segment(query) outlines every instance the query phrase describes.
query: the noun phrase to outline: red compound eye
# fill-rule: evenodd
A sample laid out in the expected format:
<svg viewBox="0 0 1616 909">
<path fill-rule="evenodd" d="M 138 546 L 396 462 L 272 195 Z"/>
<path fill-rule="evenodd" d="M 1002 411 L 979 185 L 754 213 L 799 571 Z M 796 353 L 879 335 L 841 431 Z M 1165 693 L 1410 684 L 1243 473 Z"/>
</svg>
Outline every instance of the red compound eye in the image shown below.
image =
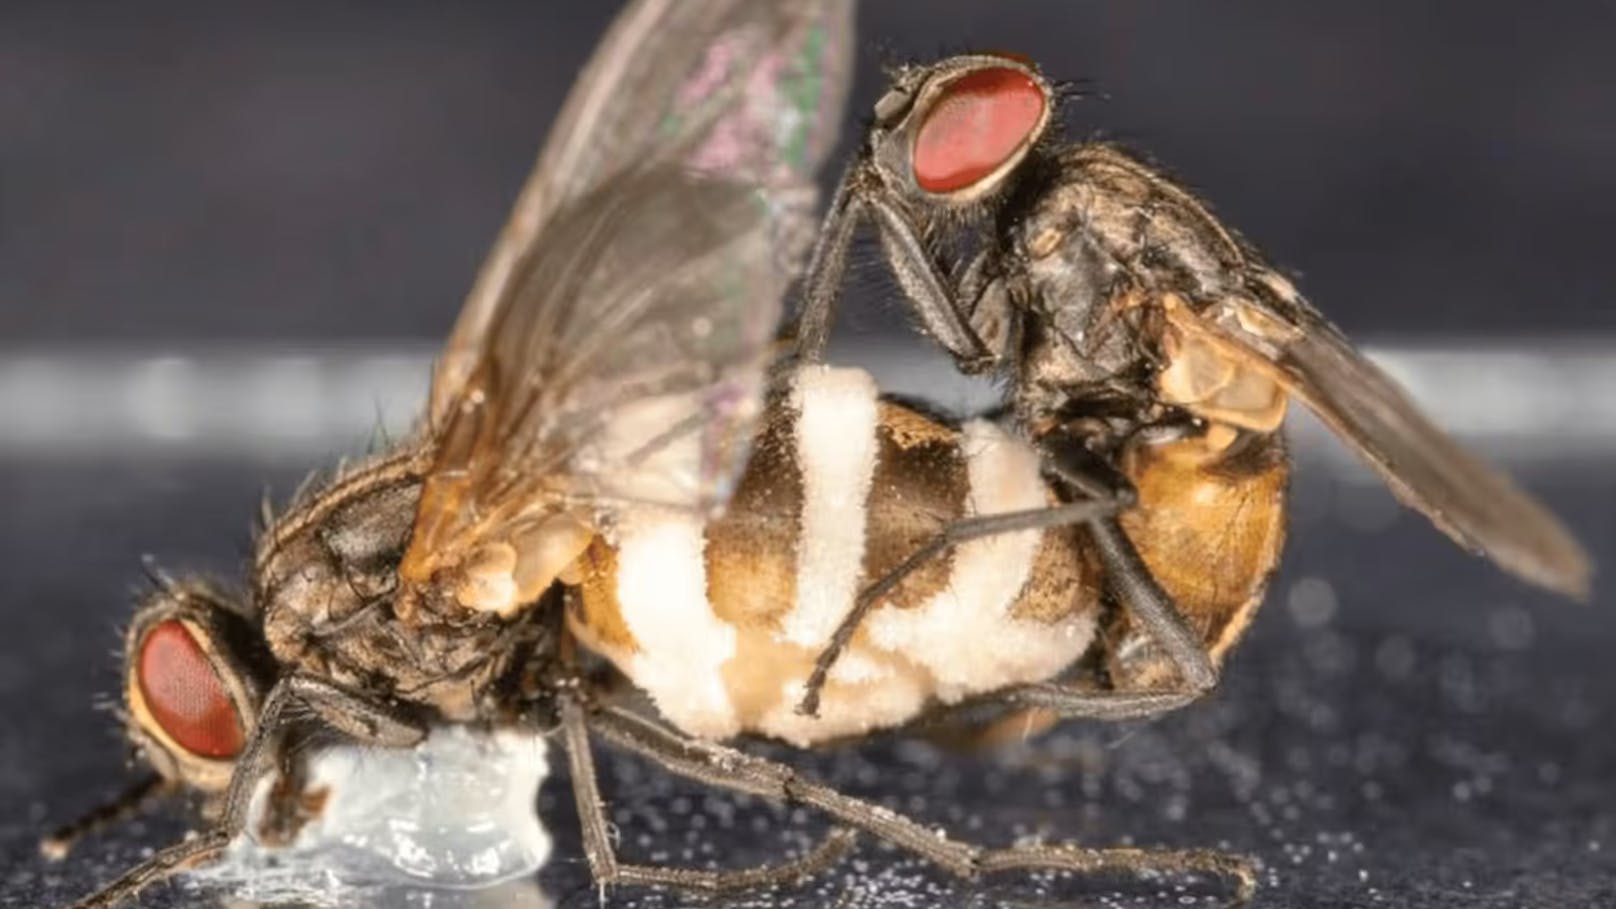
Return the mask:
<svg viewBox="0 0 1616 909">
<path fill-rule="evenodd" d="M 993 67 L 974 71 L 950 83 L 932 105 L 915 138 L 912 167 L 918 185 L 928 192 L 945 193 L 967 188 L 998 169 L 1020 149 L 1038 127 L 1044 115 L 1047 100 L 1040 86 L 1024 71 L 1007 67 Z"/>
<path fill-rule="evenodd" d="M 242 724 L 235 705 L 223 681 L 191 631 L 180 620 L 170 619 L 159 623 L 146 634 L 141 644 L 137 662 L 137 681 L 147 711 L 170 739 L 191 754 L 201 757 L 220 759 L 234 758 L 244 745 Z"/>
</svg>

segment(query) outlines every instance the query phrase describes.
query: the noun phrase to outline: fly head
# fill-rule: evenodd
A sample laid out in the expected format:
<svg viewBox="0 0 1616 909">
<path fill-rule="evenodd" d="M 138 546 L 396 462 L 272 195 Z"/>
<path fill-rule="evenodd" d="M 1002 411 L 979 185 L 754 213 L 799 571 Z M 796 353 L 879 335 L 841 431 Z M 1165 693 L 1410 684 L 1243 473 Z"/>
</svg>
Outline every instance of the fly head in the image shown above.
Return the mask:
<svg viewBox="0 0 1616 909">
<path fill-rule="evenodd" d="M 128 735 L 141 755 L 166 781 L 205 795 L 220 795 L 228 786 L 235 763 L 253 728 L 265 690 L 273 679 L 273 663 L 249 618 L 224 597 L 198 581 L 164 581 L 142 601 L 125 635 L 123 691 Z"/>
<path fill-rule="evenodd" d="M 868 161 L 887 188 L 918 210 L 932 212 L 963 209 L 997 195 L 1012 185 L 1020 166 L 1045 133 L 1052 118 L 1053 90 L 1032 64 L 1022 59 L 996 54 L 972 54 L 900 70 L 890 90 L 876 103 L 866 151 Z"/>
</svg>

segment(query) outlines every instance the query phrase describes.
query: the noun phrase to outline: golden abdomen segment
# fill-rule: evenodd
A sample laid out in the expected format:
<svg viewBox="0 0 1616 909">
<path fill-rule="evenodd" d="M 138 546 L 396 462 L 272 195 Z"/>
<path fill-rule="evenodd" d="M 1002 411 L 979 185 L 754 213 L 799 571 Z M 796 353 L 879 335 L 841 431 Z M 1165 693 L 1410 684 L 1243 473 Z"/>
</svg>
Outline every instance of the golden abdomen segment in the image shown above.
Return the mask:
<svg viewBox="0 0 1616 909">
<path fill-rule="evenodd" d="M 1245 631 L 1263 597 L 1268 580 L 1279 559 L 1285 536 L 1285 508 L 1289 465 L 1281 435 L 1274 433 L 1243 434 L 1230 446 L 1211 435 L 1156 445 L 1140 445 L 1128 453 L 1123 468 L 1138 489 L 1139 503 L 1121 517 L 1121 524 L 1153 575 L 1202 637 L 1214 662 L 1220 664 L 1227 651 Z M 1112 652 L 1111 670 L 1114 686 L 1126 689 L 1164 688 L 1176 679 L 1175 670 L 1152 641 L 1120 614 L 1107 638 L 1119 642 Z"/>
<path fill-rule="evenodd" d="M 872 380 L 862 371 L 811 367 L 774 401 L 733 500 L 722 517 L 704 526 L 685 516 L 646 512 L 627 514 L 611 538 L 591 546 L 569 618 L 573 631 L 650 694 L 662 715 L 688 733 L 715 739 L 749 732 L 806 744 L 901 724 L 936 702 L 949 703 L 1010 684 L 1046 679 L 1073 663 L 1092 642 L 1099 589 L 1070 528 L 1009 534 L 966 542 L 909 575 L 871 613 L 830 675 L 817 719 L 793 712 L 815 658 L 862 590 L 953 521 L 965 516 L 1041 507 L 1053 502 L 1033 448 L 983 420 L 952 428 L 915 410 L 879 398 Z"/>
</svg>

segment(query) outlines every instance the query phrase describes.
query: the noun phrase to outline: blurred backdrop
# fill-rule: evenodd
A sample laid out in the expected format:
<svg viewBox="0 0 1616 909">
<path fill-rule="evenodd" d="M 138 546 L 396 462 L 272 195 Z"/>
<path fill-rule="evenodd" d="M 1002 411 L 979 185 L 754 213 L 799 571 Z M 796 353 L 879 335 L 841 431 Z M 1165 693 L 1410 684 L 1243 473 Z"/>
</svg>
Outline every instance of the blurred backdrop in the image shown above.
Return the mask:
<svg viewBox="0 0 1616 909">
<path fill-rule="evenodd" d="M 116 634 L 144 553 L 172 566 L 236 573 L 260 491 L 280 497 L 328 452 L 363 450 L 378 423 L 406 427 L 425 386 L 425 370 L 566 89 L 617 4 L 516 2 L 44 3 L 0 3 L 0 503 L 0 618 L 0 905 L 49 903 L 109 869 L 41 871 L 31 837 L 116 785 L 122 755 L 109 717 L 88 707 L 117 697 Z M 1021 2 L 870 0 L 863 4 L 855 118 L 874 103 L 882 64 L 977 48 L 1018 50 L 1089 93 L 1066 112 L 1070 136 L 1108 135 L 1146 150 L 1209 197 L 1222 215 L 1290 269 L 1323 311 L 1384 358 L 1445 421 L 1510 465 L 1564 515 L 1607 567 L 1616 553 L 1616 482 L 1605 473 L 1616 445 L 1616 205 L 1616 6 L 1580 3 Z M 1275 905 L 1352 905 L 1379 886 L 1398 906 L 1463 905 L 1483 891 L 1503 905 L 1600 905 L 1616 876 L 1616 741 L 1607 734 L 1616 692 L 1612 603 L 1581 611 L 1546 600 L 1459 553 L 1359 474 L 1329 468 L 1305 423 L 1292 546 L 1265 613 L 1215 706 L 1127 739 L 1079 728 L 1081 748 L 1032 753 L 1042 781 L 940 802 L 987 811 L 986 828 L 1049 830 L 1049 792 L 1084 802 L 1054 828 L 1099 838 L 1235 843 L 1285 871 L 1267 884 Z M 839 330 L 892 384 L 969 397 L 916 349 L 875 255 L 864 253 Z M 1155 804 L 1128 767 L 1172 781 L 1178 801 Z M 576 862 L 563 866 L 579 906 L 596 904 Z M 127 856 L 157 839 L 140 827 L 118 843 Z M 902 777 L 921 800 L 934 772 Z M 856 785 L 867 776 L 830 766 L 826 775 Z"/>
<path fill-rule="evenodd" d="M 443 334 L 572 77 L 618 4 L 518 2 L 49 3 L 12 0 L 0 6 L 0 344 L 252 340 L 433 340 Z M 859 117 L 878 94 L 880 64 L 975 48 L 1016 49 L 1097 94 L 1067 111 L 1071 135 L 1109 134 L 1147 150 L 1200 190 L 1277 261 L 1302 273 L 1310 296 L 1353 333 L 1371 337 L 1501 337 L 1614 330 L 1616 198 L 1616 6 L 1582 3 L 1348 4 L 921 0 L 870 0 L 861 14 L 861 64 L 853 102 Z M 900 321 L 865 308 L 853 327 L 875 331 Z"/>
</svg>

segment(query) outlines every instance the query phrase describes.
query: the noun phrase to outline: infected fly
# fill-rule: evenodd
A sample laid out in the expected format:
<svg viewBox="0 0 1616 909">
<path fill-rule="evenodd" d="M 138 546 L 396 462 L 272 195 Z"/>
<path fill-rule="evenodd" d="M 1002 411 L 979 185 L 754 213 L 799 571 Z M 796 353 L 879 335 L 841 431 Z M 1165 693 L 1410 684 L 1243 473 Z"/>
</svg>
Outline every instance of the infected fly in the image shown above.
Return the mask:
<svg viewBox="0 0 1616 909">
<path fill-rule="evenodd" d="M 406 444 L 307 491 L 283 515 L 266 514 L 242 597 L 162 576 L 127 630 L 124 683 L 127 732 L 154 773 L 118 801 L 45 840 L 46 852 L 61 855 L 78 836 L 134 810 L 155 794 L 180 790 L 200 798 L 208 830 L 158 853 L 77 906 L 110 906 L 177 870 L 213 860 L 249 823 L 249 803 L 259 778 L 272 772 L 295 797 L 300 741 L 330 733 L 381 747 L 412 747 L 438 724 L 565 726 L 575 767 L 587 772 L 587 688 L 572 667 L 554 584 L 594 539 L 611 536 L 618 515 L 634 507 L 707 515 L 722 505 L 746 461 L 785 290 L 812 238 L 815 171 L 841 117 L 851 25 L 850 0 L 753 3 L 740 0 L 641 0 L 622 13 L 583 72 L 466 303 L 437 367 L 422 430 Z M 804 860 L 751 871 L 722 872 L 618 865 L 604 839 L 589 837 L 598 881 L 712 888 L 770 882 L 822 864 L 846 849 L 849 836 L 839 830 Z M 272 840 L 296 824 L 298 808 L 271 809 L 256 836 Z M 596 797 L 584 826 L 597 834 L 606 829 Z"/>
<path fill-rule="evenodd" d="M 1502 474 L 1467 452 L 1421 413 L 1392 379 L 1365 358 L 1241 237 L 1218 221 L 1202 201 L 1142 160 L 1109 143 L 1065 143 L 1054 135 L 1056 92 L 1032 64 L 1019 57 L 983 53 L 903 69 L 876 106 L 864 145 L 840 182 L 810 265 L 796 339 L 806 362 L 822 358 L 851 241 L 862 220 L 873 222 L 888 260 L 921 326 L 969 373 L 996 372 L 1008 380 L 1006 410 L 1039 450 L 1063 507 L 953 523 L 892 572 L 867 587 L 822 652 L 797 709 L 813 716 L 835 664 L 884 595 L 931 556 L 985 535 L 1078 522 L 1105 574 L 1110 609 L 1105 657 L 1086 697 L 1020 690 L 1001 700 L 1077 716 L 1146 716 L 1185 705 L 1216 686 L 1222 657 L 1245 630 L 1281 550 L 1287 459 L 1279 429 L 1289 400 L 1300 400 L 1377 471 L 1396 495 L 1461 545 L 1525 580 L 1577 599 L 1588 595 L 1592 568 L 1587 554 L 1555 518 Z M 1116 513 L 1098 517 L 1069 506 L 1086 502 Z"/>
<path fill-rule="evenodd" d="M 961 678 L 945 649 L 922 672 L 904 646 L 922 636 L 960 643 L 959 612 L 917 611 L 894 642 L 871 642 L 875 686 L 848 689 L 837 721 L 810 724 L 790 709 L 831 626 L 850 609 L 863 562 L 848 560 L 844 483 L 870 481 L 821 469 L 849 453 L 824 441 L 862 414 L 856 466 L 886 470 L 868 517 L 886 558 L 897 558 L 945 516 L 1010 502 L 1052 503 L 1031 449 L 986 422 L 953 428 L 919 410 L 879 401 L 868 378 L 850 371 L 770 369 L 783 291 L 812 236 L 812 175 L 839 121 L 852 23 L 848 1 L 640 0 L 618 19 L 582 75 L 465 306 L 438 364 L 420 436 L 307 492 L 284 514 L 266 516 L 242 598 L 162 576 L 127 631 L 125 678 L 128 735 L 156 773 L 119 801 L 47 841 L 55 851 L 162 791 L 198 795 L 211 828 L 155 855 L 77 906 L 106 908 L 180 869 L 211 861 L 243 832 L 270 841 L 289 838 L 318 801 L 300 798 L 300 744 L 332 733 L 371 746 L 410 748 L 438 724 L 556 729 L 567 750 L 589 866 L 597 882 L 721 890 L 777 884 L 829 866 L 852 845 L 852 828 L 871 832 L 965 877 L 996 871 L 1173 869 L 1230 875 L 1249 891 L 1250 866 L 1221 853 L 1035 845 L 985 850 L 711 740 L 754 730 L 805 744 L 908 721 L 929 707 L 1056 674 L 1094 632 L 1094 613 L 1074 582 L 1075 538 L 1060 527 L 1014 539 L 1013 571 L 1036 580 L 1006 589 L 996 548 L 971 562 L 1012 662 Z M 724 871 L 619 862 L 594 774 L 591 735 L 708 785 L 812 805 L 844 824 L 798 860 Z M 626 706 L 581 659 L 592 649 L 648 691 L 678 733 Z M 276 777 L 262 820 L 249 818 L 249 797 L 264 774 Z M 807 453 L 793 482 L 792 452 Z M 795 615 L 799 633 L 775 625 Z"/>
</svg>

